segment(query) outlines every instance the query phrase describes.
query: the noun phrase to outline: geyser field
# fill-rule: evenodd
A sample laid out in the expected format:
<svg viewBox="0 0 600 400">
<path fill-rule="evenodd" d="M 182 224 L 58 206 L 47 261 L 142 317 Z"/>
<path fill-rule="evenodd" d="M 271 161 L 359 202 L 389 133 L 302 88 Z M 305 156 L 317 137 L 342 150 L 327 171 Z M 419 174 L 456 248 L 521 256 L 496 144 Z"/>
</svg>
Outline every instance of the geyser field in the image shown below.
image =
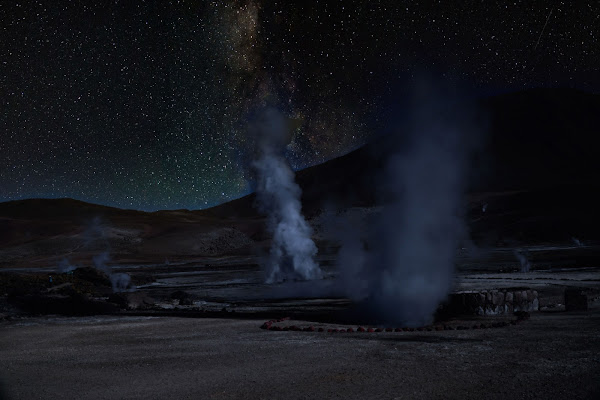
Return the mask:
<svg viewBox="0 0 600 400">
<path fill-rule="evenodd" d="M 113 208 L 67 199 L 33 199 L 0 203 L 0 398 L 147 399 L 180 398 L 488 398 L 597 398 L 600 394 L 600 239 L 595 209 L 600 200 L 597 184 L 587 176 L 582 162 L 569 164 L 578 174 L 557 168 L 570 179 L 563 179 L 534 143 L 521 142 L 519 113 L 509 117 L 515 94 L 476 107 L 424 85 L 417 89 L 409 117 L 397 129 L 342 157 L 297 172 L 290 167 L 285 153 L 293 123 L 274 107 L 260 111 L 247 129 L 255 148 L 246 165 L 253 178 L 254 194 L 208 209 L 146 212 Z M 525 92 L 523 103 L 536 104 L 536 95 L 547 99 L 548 93 Z M 522 168 L 532 158 L 548 167 L 543 171 Z M 562 146 L 584 146 L 577 136 Z M 485 119 L 481 121 L 477 107 L 485 107 Z M 546 135 L 561 135 L 549 128 Z"/>
</svg>

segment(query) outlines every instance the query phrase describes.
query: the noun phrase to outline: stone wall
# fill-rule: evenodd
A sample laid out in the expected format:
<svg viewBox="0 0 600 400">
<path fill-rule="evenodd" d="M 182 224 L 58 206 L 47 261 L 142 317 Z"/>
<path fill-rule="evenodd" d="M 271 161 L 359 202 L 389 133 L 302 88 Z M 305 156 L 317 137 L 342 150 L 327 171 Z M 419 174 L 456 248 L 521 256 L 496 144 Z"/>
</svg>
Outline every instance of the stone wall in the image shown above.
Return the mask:
<svg viewBox="0 0 600 400">
<path fill-rule="evenodd" d="M 440 313 L 454 315 L 494 315 L 511 314 L 518 311 L 538 311 L 539 305 L 538 292 L 527 288 L 511 288 L 507 289 L 478 291 L 463 291 L 450 294 L 448 301 L 440 307 Z"/>
</svg>

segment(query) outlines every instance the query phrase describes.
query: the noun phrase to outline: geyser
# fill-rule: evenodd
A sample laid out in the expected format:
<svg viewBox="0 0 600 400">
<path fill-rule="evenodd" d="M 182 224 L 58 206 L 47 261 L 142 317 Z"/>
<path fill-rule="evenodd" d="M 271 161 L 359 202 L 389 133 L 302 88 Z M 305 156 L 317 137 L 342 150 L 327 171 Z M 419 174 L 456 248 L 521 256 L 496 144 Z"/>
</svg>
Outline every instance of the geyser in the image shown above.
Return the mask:
<svg viewBox="0 0 600 400">
<path fill-rule="evenodd" d="M 106 250 L 94 256 L 92 260 L 94 268 L 98 269 L 107 275 L 110 280 L 113 292 L 121 292 L 134 290 L 131 286 L 131 279 L 129 275 L 124 273 L 116 273 L 112 272 L 112 268 L 107 264 L 110 260 L 109 244 L 106 233 L 106 228 L 99 217 L 95 217 L 88 226 L 83 235 L 85 241 L 84 246 L 86 247 L 91 246 L 97 242 L 106 247 Z"/>
<path fill-rule="evenodd" d="M 272 232 L 273 236 L 270 254 L 265 266 L 266 282 L 270 283 L 296 279 L 305 280 L 322 278 L 321 270 L 314 260 L 317 249 L 311 238 L 312 230 L 301 213 L 301 189 L 295 182 L 295 175 L 284 155 L 284 150 L 290 139 L 291 134 L 288 120 L 277 110 L 267 108 L 252 129 L 257 139 L 257 149 L 256 158 L 252 165 L 256 175 L 257 183 L 256 192 L 258 209 L 268 216 L 268 229 Z"/>
<path fill-rule="evenodd" d="M 110 255 L 108 250 L 93 257 L 93 263 L 95 268 L 105 273 L 109 278 L 113 292 L 123 292 L 131 290 L 131 279 L 129 275 L 124 273 L 114 273 L 109 265 L 107 264 L 110 260 Z"/>
<path fill-rule="evenodd" d="M 460 240 L 464 234 L 461 209 L 467 155 L 472 146 L 473 125 L 471 118 L 463 118 L 467 110 L 455 100 L 444 98 L 428 84 L 416 89 L 409 122 L 402 131 L 391 137 L 385 148 L 388 154 L 377 154 L 387 159 L 379 184 L 382 210 L 368 231 L 367 237 L 357 241 L 356 237 L 345 240 L 340 251 L 340 273 L 339 283 L 347 295 L 360 303 L 372 322 L 405 326 L 418 326 L 430 323 L 438 306 L 447 296 L 451 288 L 455 253 Z"/>
</svg>

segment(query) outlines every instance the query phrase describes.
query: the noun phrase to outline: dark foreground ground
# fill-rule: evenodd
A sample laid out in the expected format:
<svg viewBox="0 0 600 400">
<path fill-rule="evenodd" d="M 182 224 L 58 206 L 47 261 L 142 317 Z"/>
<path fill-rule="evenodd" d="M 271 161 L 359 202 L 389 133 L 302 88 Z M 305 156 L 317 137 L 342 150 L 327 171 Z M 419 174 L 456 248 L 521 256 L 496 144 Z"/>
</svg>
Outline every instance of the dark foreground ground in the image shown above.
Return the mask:
<svg viewBox="0 0 600 400">
<path fill-rule="evenodd" d="M 600 399 L 600 310 L 596 306 L 587 312 L 533 312 L 531 319 L 515 326 L 482 330 L 382 333 L 273 332 L 259 329 L 260 320 L 127 317 L 86 317 L 72 318 L 42 317 L 2 323 L 0 332 L 2 399 L 167 399 L 282 398 L 297 399 L 320 398 L 459 399 Z"/>
<path fill-rule="evenodd" d="M 41 315 L 35 312 L 19 311 L 10 292 L 16 290 L 37 292 L 38 305 L 59 298 L 92 300 L 105 306 L 111 302 L 109 284 L 82 268 L 70 276 L 59 274 L 54 267 L 6 270 L 0 276 L 6 294 L 0 297 L 0 399 L 327 399 L 331 398 L 436 399 L 600 399 L 600 269 L 587 266 L 589 256 L 597 255 L 597 247 L 553 247 L 527 248 L 533 271 L 521 273 L 512 249 L 492 252 L 483 260 L 462 260 L 455 277 L 454 291 L 473 291 L 510 288 L 529 288 L 538 292 L 540 311 L 531 313 L 531 318 L 514 325 L 482 329 L 398 332 L 328 333 L 326 328 L 342 327 L 336 313 L 349 307 L 349 301 L 331 295 L 336 275 L 333 261 L 325 257 L 320 260 L 326 280 L 265 286 L 256 259 L 237 256 L 207 258 L 178 263 L 112 266 L 114 272 L 130 274 L 138 289 L 125 295 L 153 300 L 145 306 L 131 303 L 125 310 L 114 305 L 110 315 L 72 316 Z M 324 327 L 326 332 L 270 331 L 259 328 L 265 320 L 288 315 L 297 319 L 277 324 Z M 565 312 L 564 292 L 573 287 L 588 293 L 588 312 Z M 482 317 L 463 317 L 444 322 L 456 327 L 514 321 L 513 314 Z M 173 297 L 174 292 L 187 292 L 189 303 Z"/>
</svg>

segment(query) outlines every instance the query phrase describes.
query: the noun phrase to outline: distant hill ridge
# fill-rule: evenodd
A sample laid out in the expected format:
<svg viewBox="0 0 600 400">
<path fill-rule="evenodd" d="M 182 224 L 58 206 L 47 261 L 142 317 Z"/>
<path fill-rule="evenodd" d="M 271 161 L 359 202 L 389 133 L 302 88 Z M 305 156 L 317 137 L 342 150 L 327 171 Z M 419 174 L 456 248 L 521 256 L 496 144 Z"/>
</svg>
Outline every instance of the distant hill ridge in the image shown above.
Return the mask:
<svg viewBox="0 0 600 400">
<path fill-rule="evenodd" d="M 542 188 L 555 185 L 588 184 L 594 185 L 598 182 L 597 173 L 600 169 L 599 150 L 595 143 L 600 136 L 600 95 L 593 94 L 573 89 L 533 89 L 486 98 L 480 101 L 481 112 L 487 117 L 488 129 L 482 140 L 482 149 L 475 154 L 476 160 L 470 172 L 468 191 L 473 192 L 491 192 Z M 381 154 L 385 154 L 386 138 L 381 138 L 345 155 L 297 172 L 296 179 L 303 191 L 302 202 L 305 213 L 313 214 L 324 206 L 336 204 L 340 207 L 373 205 L 377 200 L 376 175 L 383 166 Z M 232 216 L 241 217 L 253 215 L 254 193 L 212 208 L 205 211 L 220 217 Z"/>
<path fill-rule="evenodd" d="M 489 128 L 488 134 L 484 139 L 484 146 L 472 174 L 469 188 L 470 192 L 489 192 L 509 190 L 518 190 L 569 184 L 596 184 L 598 180 L 596 175 L 600 168 L 596 140 L 600 135 L 600 95 L 585 92 L 573 89 L 533 89 L 486 98 L 480 102 L 481 110 L 488 116 Z M 376 201 L 377 191 L 373 177 L 382 166 L 381 154 L 385 145 L 385 140 L 375 139 L 375 141 L 345 155 L 297 172 L 296 180 L 302 189 L 302 203 L 305 214 L 315 214 L 328 205 L 336 205 L 340 207 L 373 205 Z M 241 218 L 258 216 L 253 206 L 255 195 L 251 194 L 208 209 L 195 211 L 179 210 L 145 213 L 141 211 L 121 209 L 93 204 L 71 199 L 36 199 L 12 201 L 0 203 L 0 216 L 36 218 L 46 216 L 62 217 L 74 214 L 89 215 L 131 214 L 136 215 L 153 214 L 167 216 L 177 213 L 220 218 Z"/>
</svg>

